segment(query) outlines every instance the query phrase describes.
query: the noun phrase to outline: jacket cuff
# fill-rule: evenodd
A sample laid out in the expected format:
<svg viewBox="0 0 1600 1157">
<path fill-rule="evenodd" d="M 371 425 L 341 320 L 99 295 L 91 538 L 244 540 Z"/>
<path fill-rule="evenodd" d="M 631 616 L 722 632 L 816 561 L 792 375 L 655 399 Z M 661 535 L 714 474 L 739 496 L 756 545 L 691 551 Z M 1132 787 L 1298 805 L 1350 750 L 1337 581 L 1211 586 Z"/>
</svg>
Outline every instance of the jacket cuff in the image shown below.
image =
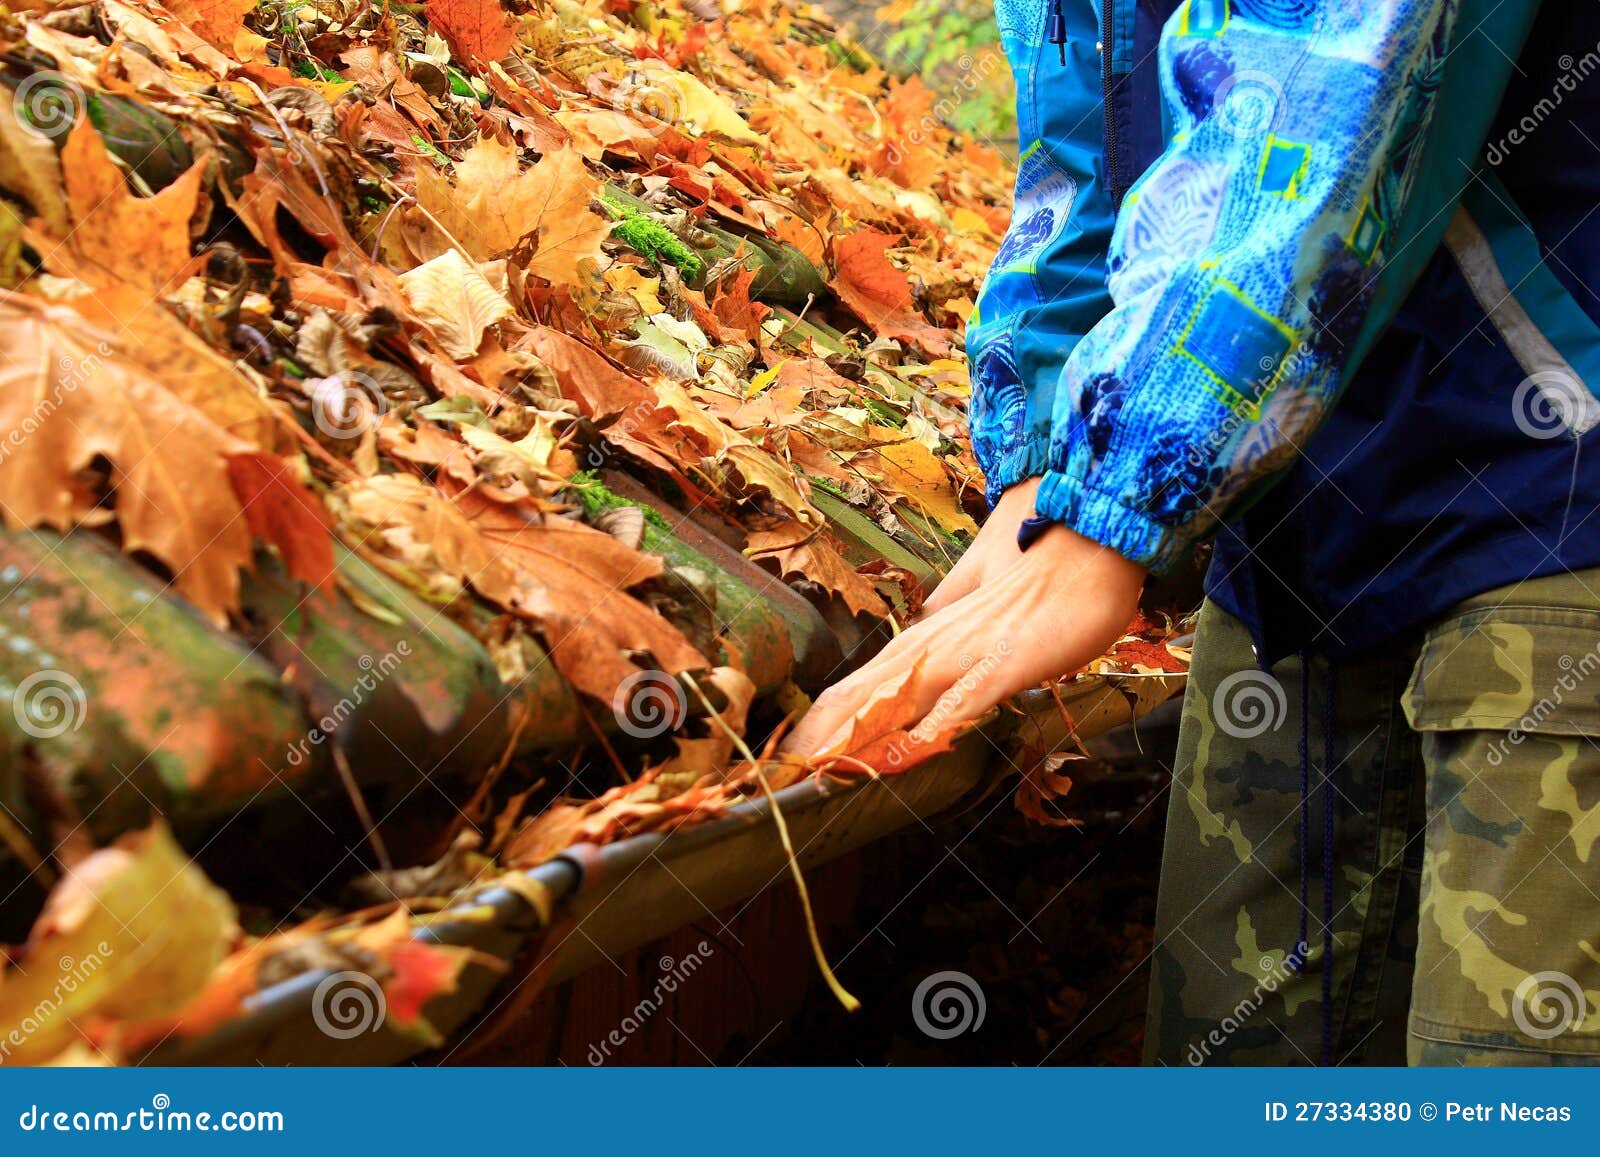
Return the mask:
<svg viewBox="0 0 1600 1157">
<path fill-rule="evenodd" d="M 1027 436 L 1000 455 L 992 470 L 986 472 L 986 500 L 992 510 L 1005 490 L 1023 481 L 1046 473 L 1049 460 L 1050 438 L 1047 433 L 1035 433 Z"/>
<path fill-rule="evenodd" d="M 1157 574 L 1170 572 L 1186 557 L 1193 545 L 1192 538 L 1178 530 L 1162 525 L 1122 503 L 1117 497 L 1085 486 L 1076 479 L 1048 470 L 1043 476 L 1035 503 L 1037 513 L 1113 550 Z"/>
</svg>

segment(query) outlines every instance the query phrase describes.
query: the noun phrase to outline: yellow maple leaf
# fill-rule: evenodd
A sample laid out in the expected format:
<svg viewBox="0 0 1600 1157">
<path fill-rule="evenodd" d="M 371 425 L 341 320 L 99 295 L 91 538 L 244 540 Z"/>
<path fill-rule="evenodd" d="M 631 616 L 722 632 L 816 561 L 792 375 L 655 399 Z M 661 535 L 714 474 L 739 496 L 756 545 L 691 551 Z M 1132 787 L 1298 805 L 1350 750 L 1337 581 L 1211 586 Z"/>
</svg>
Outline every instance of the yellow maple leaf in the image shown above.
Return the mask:
<svg viewBox="0 0 1600 1157">
<path fill-rule="evenodd" d="M 53 1056 L 75 1038 L 86 1019 L 96 1015 L 129 1020 L 173 1011 L 198 992 L 221 960 L 236 928 L 233 904 L 184 853 L 161 823 L 145 831 L 133 833 L 80 861 L 52 890 L 27 942 L 29 967 L 0 971 L 0 1037 L 23 1041 L 7 1060 L 33 1064 Z"/>
<path fill-rule="evenodd" d="M 599 259 L 601 242 L 609 235 L 612 224 L 588 208 L 602 186 L 588 171 L 576 149 L 555 150 L 524 169 L 513 148 L 493 138 L 481 138 L 456 165 L 454 185 L 441 173 L 423 169 L 417 173 L 418 200 L 476 259 L 487 260 L 508 254 L 527 238 L 533 238 L 533 255 L 528 264 L 529 271 L 554 283 L 578 283 L 586 280 L 585 261 Z"/>
</svg>

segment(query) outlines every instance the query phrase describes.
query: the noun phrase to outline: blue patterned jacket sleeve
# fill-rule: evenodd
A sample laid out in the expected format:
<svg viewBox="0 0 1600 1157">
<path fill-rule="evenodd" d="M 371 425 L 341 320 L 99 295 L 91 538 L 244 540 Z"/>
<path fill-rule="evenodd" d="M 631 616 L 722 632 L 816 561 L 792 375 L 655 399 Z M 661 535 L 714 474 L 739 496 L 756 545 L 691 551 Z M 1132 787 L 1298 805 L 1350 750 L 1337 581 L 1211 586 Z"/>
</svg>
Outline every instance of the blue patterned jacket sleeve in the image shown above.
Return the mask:
<svg viewBox="0 0 1600 1157">
<path fill-rule="evenodd" d="M 1013 220 L 985 280 L 966 334 L 973 379 L 970 421 L 974 450 L 987 476 L 990 502 L 1017 481 L 1045 473 L 1061 367 L 1080 339 L 1111 309 L 1106 259 L 1115 217 L 1103 175 L 1097 0 L 1072 0 L 1064 5 L 1068 38 L 1064 64 L 1058 46 L 1047 42 L 1047 0 L 996 0 L 997 21 L 1016 84 L 1021 160 L 1017 175 Z"/>
<path fill-rule="evenodd" d="M 1108 284 L 1115 306 L 1072 351 L 1056 388 L 1048 465 L 1038 494 L 1038 512 L 1159 571 L 1177 562 L 1250 487 L 1286 466 L 1336 398 L 1352 342 L 1362 329 L 1395 221 L 1412 190 L 1456 11 L 1456 0 L 1192 0 L 1167 23 L 1161 50 L 1162 86 L 1174 123 L 1171 146 L 1126 197 L 1110 246 Z"/>
</svg>

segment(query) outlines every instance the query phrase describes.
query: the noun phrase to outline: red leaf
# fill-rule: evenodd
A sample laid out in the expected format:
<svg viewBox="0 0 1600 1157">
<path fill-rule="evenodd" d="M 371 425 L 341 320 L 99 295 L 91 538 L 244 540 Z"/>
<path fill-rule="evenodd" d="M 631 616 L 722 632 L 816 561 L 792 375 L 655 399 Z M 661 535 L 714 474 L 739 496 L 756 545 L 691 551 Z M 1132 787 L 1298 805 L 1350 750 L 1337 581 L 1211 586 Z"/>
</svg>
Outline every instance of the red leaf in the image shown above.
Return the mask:
<svg viewBox="0 0 1600 1157">
<path fill-rule="evenodd" d="M 241 504 L 251 534 L 276 546 L 290 575 L 323 590 L 332 584 L 335 568 L 329 518 L 321 502 L 291 476 L 283 459 L 264 452 L 247 452 L 229 456 L 227 463 L 228 477 Z"/>
<path fill-rule="evenodd" d="M 893 266 L 885 253 L 900 240 L 891 234 L 870 230 L 863 230 L 837 239 L 834 243 L 835 275 L 831 284 L 847 306 L 882 336 L 917 344 L 934 357 L 946 357 L 950 351 L 950 333 L 929 324 L 916 310 L 907 275 Z"/>
<path fill-rule="evenodd" d="M 454 990 L 458 976 L 468 958 L 458 952 L 450 953 L 424 942 L 409 938 L 398 942 L 389 950 L 388 961 L 394 973 L 383 986 L 388 1018 L 401 1027 L 413 1025 L 421 1021 L 424 1007 L 434 997 Z"/>
</svg>

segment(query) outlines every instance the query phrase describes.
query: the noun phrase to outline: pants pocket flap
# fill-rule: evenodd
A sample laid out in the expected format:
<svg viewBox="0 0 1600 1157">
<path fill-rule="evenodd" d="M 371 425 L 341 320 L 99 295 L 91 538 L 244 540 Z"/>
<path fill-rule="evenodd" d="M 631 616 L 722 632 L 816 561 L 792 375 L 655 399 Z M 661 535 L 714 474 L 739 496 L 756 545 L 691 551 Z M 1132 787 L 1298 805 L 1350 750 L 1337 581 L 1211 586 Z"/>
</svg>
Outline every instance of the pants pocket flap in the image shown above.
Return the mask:
<svg viewBox="0 0 1600 1157">
<path fill-rule="evenodd" d="M 1560 607 L 1506 606 L 1475 610 L 1440 623 L 1428 632 L 1402 702 L 1412 727 L 1421 732 L 1470 729 L 1566 735 L 1600 736 L 1600 612 Z"/>
</svg>

